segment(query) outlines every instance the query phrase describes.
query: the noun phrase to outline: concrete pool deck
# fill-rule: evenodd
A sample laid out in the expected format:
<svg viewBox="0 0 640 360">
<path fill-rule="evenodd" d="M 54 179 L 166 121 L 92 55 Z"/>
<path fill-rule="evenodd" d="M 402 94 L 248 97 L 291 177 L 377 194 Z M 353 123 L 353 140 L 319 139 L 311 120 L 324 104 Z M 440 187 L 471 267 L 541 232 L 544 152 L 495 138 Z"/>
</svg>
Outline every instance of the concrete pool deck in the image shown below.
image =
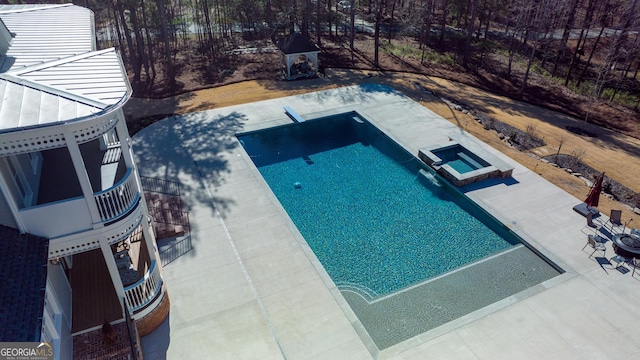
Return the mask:
<svg viewBox="0 0 640 360">
<path fill-rule="evenodd" d="M 134 149 L 141 175 L 181 181 L 184 200 L 190 212 L 193 250 L 164 267 L 164 275 L 171 303 L 169 318 L 160 328 L 143 339 L 145 358 L 153 359 L 373 359 L 372 345 L 361 332 L 357 321 L 280 206 L 236 139 L 235 134 L 293 122 L 283 111 L 288 105 L 306 120 L 322 113 L 356 110 L 416 156 L 420 148 L 445 141 L 450 137 L 470 136 L 422 106 L 387 87 L 369 84 L 324 91 L 172 117 L 145 128 L 134 137 Z M 383 351 L 380 359 L 602 359 L 639 356 L 640 348 L 636 326 L 640 320 L 640 277 L 621 270 L 582 250 L 587 237 L 581 231 L 587 220 L 571 209 L 580 201 L 507 157 L 487 147 L 496 156 L 514 167 L 512 179 L 489 180 L 465 188 L 466 194 L 564 269 L 566 273 L 528 293 L 518 295 Z M 606 258 L 615 255 L 608 241 Z"/>
</svg>

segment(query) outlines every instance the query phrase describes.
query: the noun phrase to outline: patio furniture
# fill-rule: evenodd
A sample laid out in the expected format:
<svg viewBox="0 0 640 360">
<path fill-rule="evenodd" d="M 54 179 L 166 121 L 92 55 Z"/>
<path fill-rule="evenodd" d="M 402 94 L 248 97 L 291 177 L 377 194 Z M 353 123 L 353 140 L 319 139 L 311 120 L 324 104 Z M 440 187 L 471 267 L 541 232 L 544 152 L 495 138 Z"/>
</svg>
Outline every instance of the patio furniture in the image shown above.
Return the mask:
<svg viewBox="0 0 640 360">
<path fill-rule="evenodd" d="M 636 269 L 640 268 L 640 259 L 638 259 L 634 257 L 630 261 L 626 262 L 631 266 L 633 267 L 632 276 L 632 277 L 635 275 Z"/>
<path fill-rule="evenodd" d="M 583 250 L 588 246 L 592 248 L 593 250 L 589 257 L 592 257 L 595 252 L 597 251 L 601 251 L 605 256 L 606 248 L 605 243 L 600 240 L 600 239 L 604 239 L 595 235 L 588 235 L 587 238 L 587 242 L 585 246 L 584 246 L 582 250 Z"/>
<path fill-rule="evenodd" d="M 618 269 L 621 266 L 628 262 L 628 259 L 623 256 L 619 255 L 616 255 L 610 259 L 610 262 L 616 263 L 616 265 L 614 269 Z"/>
<path fill-rule="evenodd" d="M 593 221 L 593 217 L 594 213 L 589 212 L 585 214 L 586 220 L 586 224 L 581 230 L 582 232 L 586 234 L 584 230 L 587 229 L 593 229 L 594 235 L 598 236 L 598 232 L 600 228 L 600 226 L 596 225 Z"/>
<path fill-rule="evenodd" d="M 610 213 L 609 219 L 604 225 L 606 228 L 607 224 L 611 224 L 611 234 L 613 234 L 614 227 L 617 227 L 624 229 L 622 225 L 621 217 L 622 213 L 622 210 L 616 210 L 612 209 Z"/>
<path fill-rule="evenodd" d="M 583 216 L 588 216 L 586 215 L 590 213 L 594 216 L 592 217 L 597 217 L 601 215 L 598 209 L 590 206 L 584 202 L 581 203 L 573 207 L 573 210 L 577 212 Z"/>
</svg>

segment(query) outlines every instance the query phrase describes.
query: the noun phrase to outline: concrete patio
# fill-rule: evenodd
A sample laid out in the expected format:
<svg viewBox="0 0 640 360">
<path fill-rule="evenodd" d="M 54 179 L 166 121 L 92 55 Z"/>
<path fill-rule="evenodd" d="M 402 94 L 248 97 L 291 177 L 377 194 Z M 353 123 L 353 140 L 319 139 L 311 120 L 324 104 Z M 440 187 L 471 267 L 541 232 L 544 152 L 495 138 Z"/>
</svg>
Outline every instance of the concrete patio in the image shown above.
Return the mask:
<svg viewBox="0 0 640 360">
<path fill-rule="evenodd" d="M 640 277 L 608 263 L 583 249 L 587 236 L 581 231 L 587 220 L 571 209 L 580 201 L 487 145 L 485 149 L 514 168 L 511 182 L 489 180 L 465 189 L 467 195 L 527 241 L 532 246 L 564 269 L 565 273 L 541 285 L 378 353 L 361 326 L 234 136 L 239 133 L 293 122 L 282 109 L 288 105 L 307 120 L 321 113 L 357 110 L 417 157 L 418 149 L 455 138 L 476 141 L 468 134 L 417 103 L 387 87 L 370 84 L 336 89 L 189 114 L 165 119 L 140 131 L 134 138 L 134 149 L 140 175 L 180 181 L 183 187 L 182 197 L 190 214 L 193 250 L 164 267 L 164 275 L 171 303 L 169 318 L 159 329 L 142 339 L 146 359 L 306 359 L 605 359 L 634 358 L 640 355 L 637 325 L 640 320 Z M 606 259 L 615 256 L 608 241 Z"/>
</svg>

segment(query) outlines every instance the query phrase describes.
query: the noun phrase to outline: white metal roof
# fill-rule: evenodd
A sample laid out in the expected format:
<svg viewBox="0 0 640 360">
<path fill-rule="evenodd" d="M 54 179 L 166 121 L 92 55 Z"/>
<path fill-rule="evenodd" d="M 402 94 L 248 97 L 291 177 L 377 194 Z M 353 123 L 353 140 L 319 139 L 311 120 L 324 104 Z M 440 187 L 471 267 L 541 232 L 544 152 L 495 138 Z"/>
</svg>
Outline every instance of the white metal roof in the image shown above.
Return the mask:
<svg viewBox="0 0 640 360">
<path fill-rule="evenodd" d="M 89 115 L 103 110 L 123 99 L 130 92 L 127 76 L 116 50 L 112 48 L 95 52 L 93 14 L 89 9 L 69 4 L 63 5 L 0 5 L 0 18 L 8 30 L 15 34 L 5 56 L 0 57 L 0 132 L 16 130 L 23 127 L 45 125 Z"/>
<path fill-rule="evenodd" d="M 93 33 L 93 13 L 88 9 L 69 4 L 65 6 L 19 5 L 0 6 L 0 16 L 8 29 L 15 34 L 0 71 L 5 71 L 59 59 L 65 57 L 75 55 L 94 50 Z"/>
</svg>

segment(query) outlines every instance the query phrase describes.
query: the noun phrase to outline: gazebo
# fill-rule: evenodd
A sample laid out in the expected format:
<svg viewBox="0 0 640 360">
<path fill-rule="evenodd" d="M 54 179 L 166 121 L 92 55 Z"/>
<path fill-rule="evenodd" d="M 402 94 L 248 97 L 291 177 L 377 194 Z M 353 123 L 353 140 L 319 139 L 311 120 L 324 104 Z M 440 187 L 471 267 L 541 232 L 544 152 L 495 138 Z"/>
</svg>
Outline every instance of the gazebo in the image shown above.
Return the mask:
<svg viewBox="0 0 640 360">
<path fill-rule="evenodd" d="M 282 62 L 285 67 L 285 80 L 291 80 L 302 78 L 307 78 L 316 76 L 318 69 L 318 58 L 319 48 L 300 33 L 293 33 L 281 39 L 277 42 L 278 48 L 283 52 Z"/>
</svg>

